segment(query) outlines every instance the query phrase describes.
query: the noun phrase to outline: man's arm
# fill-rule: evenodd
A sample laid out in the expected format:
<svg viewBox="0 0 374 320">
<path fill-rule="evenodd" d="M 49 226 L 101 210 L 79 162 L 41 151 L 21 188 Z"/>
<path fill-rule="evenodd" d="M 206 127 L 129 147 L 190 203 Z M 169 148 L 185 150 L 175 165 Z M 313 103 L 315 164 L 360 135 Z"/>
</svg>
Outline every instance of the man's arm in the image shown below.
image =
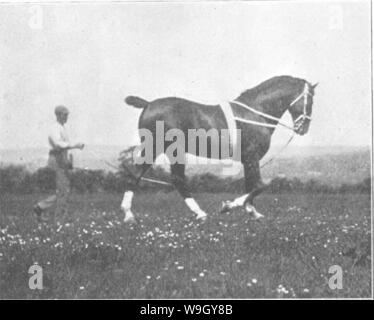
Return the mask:
<svg viewBox="0 0 374 320">
<path fill-rule="evenodd" d="M 50 134 L 49 137 L 50 144 L 52 145 L 54 149 L 58 149 L 62 150 L 66 149 L 70 149 L 70 143 L 63 141 L 60 137 L 60 135 L 56 130 Z"/>
<path fill-rule="evenodd" d="M 70 149 L 83 149 L 84 145 L 83 143 L 74 143 L 72 144 L 68 142 L 62 140 L 61 137 L 61 136 L 59 131 L 57 127 L 49 136 L 49 139 L 52 145 L 55 149 L 63 149 L 61 150 Z"/>
</svg>

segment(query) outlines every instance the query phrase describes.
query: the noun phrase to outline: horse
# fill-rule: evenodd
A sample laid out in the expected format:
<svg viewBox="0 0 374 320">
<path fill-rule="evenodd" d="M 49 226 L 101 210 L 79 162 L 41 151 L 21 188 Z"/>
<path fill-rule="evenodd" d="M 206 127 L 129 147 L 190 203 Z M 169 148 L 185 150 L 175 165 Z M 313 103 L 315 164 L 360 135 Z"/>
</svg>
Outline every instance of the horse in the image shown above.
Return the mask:
<svg viewBox="0 0 374 320">
<path fill-rule="evenodd" d="M 272 135 L 278 124 L 283 114 L 287 111 L 291 114 L 293 125 L 292 130 L 299 135 L 304 135 L 308 132 L 311 120 L 314 91 L 318 83 L 312 84 L 303 79 L 284 75 L 271 78 L 250 89 L 243 92 L 235 99 L 229 103 L 240 137 L 239 146 L 241 150 L 239 160 L 244 168 L 245 194 L 233 200 L 224 201 L 220 212 L 229 212 L 238 207 L 244 208 L 254 220 L 265 217 L 254 207 L 254 199 L 268 186 L 262 180 L 260 170 L 260 161 L 269 149 Z M 126 104 L 142 110 L 138 124 L 139 131 L 144 129 L 156 135 L 156 122 L 162 122 L 164 131 L 177 129 L 187 137 L 190 129 L 216 130 L 220 132 L 229 129 L 229 123 L 221 105 L 207 105 L 176 97 L 161 98 L 150 102 L 142 98 L 128 95 L 125 99 Z M 125 213 L 125 222 L 135 222 L 135 217 L 131 210 L 133 196 L 139 182 L 158 156 L 165 151 L 172 141 L 163 139 L 164 148 L 157 148 L 157 142 L 153 141 L 152 155 L 150 161 L 136 165 L 136 180 L 125 190 L 120 209 Z M 207 214 L 194 199 L 186 183 L 185 172 L 185 162 L 181 161 L 170 164 L 172 183 L 184 200 L 186 204 L 198 220 L 205 221 Z M 207 158 L 215 158 L 222 159 L 221 155 L 214 155 L 208 152 L 203 153 L 198 149 L 190 151 L 184 144 L 182 148 L 188 153 Z M 210 141 L 210 147 L 218 141 Z"/>
</svg>

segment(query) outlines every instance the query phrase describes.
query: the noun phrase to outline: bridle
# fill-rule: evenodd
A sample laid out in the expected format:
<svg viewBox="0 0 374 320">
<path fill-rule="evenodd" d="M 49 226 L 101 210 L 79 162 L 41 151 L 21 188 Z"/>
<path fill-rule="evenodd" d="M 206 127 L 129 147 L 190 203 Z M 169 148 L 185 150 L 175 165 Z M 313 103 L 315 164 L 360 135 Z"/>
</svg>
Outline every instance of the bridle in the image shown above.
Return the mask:
<svg viewBox="0 0 374 320">
<path fill-rule="evenodd" d="M 266 119 L 267 119 L 279 122 L 276 124 L 271 124 L 258 121 L 244 119 L 239 117 L 234 117 L 235 120 L 242 122 L 264 127 L 276 128 L 278 124 L 296 133 L 304 124 L 306 120 L 312 120 L 311 116 L 307 114 L 306 110 L 308 102 L 308 96 L 312 96 L 309 87 L 309 83 L 305 82 L 304 88 L 302 93 L 297 96 L 290 104 L 289 107 L 291 107 L 296 104 L 299 100 L 303 98 L 304 104 L 303 108 L 303 112 L 294 122 L 294 127 L 290 127 L 290 126 L 280 121 L 282 118 L 275 117 L 268 114 L 255 109 L 247 105 L 242 102 L 235 100 L 229 102 L 242 107 Z"/>
<path fill-rule="evenodd" d="M 311 116 L 307 114 L 306 109 L 308 102 L 308 96 L 312 96 L 311 92 L 310 91 L 308 83 L 306 81 L 303 92 L 294 100 L 291 102 L 290 107 L 291 107 L 295 104 L 301 99 L 303 98 L 304 102 L 303 109 L 303 114 L 302 114 L 297 118 L 295 119 L 294 124 L 296 126 L 295 129 L 296 131 L 302 127 L 303 126 L 306 119 L 310 121 L 312 120 L 312 117 Z"/>
<path fill-rule="evenodd" d="M 267 165 L 273 161 L 278 155 L 284 151 L 294 138 L 296 133 L 302 128 L 304 124 L 306 119 L 310 121 L 312 120 L 311 116 L 307 114 L 307 110 L 306 110 L 308 102 L 308 96 L 313 96 L 310 91 L 309 84 L 305 82 L 304 88 L 301 94 L 300 94 L 290 103 L 289 108 L 293 106 L 301 99 L 303 99 L 303 113 L 298 117 L 294 121 L 294 126 L 292 127 L 280 121 L 281 119 L 257 110 L 239 101 L 235 100 L 230 102 L 246 109 L 266 119 L 277 121 L 277 124 L 264 123 L 259 121 L 249 120 L 234 116 L 234 119 L 238 121 L 255 125 L 265 127 L 276 128 L 279 124 L 283 127 L 292 131 L 292 134 L 284 146 L 280 149 L 278 153 L 264 163 L 261 164 L 261 168 Z"/>
</svg>

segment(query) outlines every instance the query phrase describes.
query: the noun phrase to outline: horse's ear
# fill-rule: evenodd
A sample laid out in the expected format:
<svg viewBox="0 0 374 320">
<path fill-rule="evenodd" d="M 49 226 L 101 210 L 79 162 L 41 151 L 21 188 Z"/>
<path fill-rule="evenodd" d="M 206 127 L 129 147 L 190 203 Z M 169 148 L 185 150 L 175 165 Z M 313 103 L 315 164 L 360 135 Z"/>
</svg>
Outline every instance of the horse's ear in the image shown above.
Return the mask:
<svg viewBox="0 0 374 320">
<path fill-rule="evenodd" d="M 312 88 L 313 90 L 317 87 L 318 83 L 318 82 L 314 84 L 313 83 Z"/>
</svg>

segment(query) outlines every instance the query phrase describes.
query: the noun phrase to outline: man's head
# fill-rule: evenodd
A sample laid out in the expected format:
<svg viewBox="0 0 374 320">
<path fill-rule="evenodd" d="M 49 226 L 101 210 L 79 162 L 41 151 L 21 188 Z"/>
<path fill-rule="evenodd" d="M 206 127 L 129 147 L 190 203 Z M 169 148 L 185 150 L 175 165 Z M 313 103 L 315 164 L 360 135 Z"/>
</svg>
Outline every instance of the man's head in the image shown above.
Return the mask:
<svg viewBox="0 0 374 320">
<path fill-rule="evenodd" d="M 62 124 L 66 123 L 68 118 L 69 111 L 68 108 L 62 105 L 60 105 L 55 108 L 55 114 L 58 122 Z"/>
</svg>

